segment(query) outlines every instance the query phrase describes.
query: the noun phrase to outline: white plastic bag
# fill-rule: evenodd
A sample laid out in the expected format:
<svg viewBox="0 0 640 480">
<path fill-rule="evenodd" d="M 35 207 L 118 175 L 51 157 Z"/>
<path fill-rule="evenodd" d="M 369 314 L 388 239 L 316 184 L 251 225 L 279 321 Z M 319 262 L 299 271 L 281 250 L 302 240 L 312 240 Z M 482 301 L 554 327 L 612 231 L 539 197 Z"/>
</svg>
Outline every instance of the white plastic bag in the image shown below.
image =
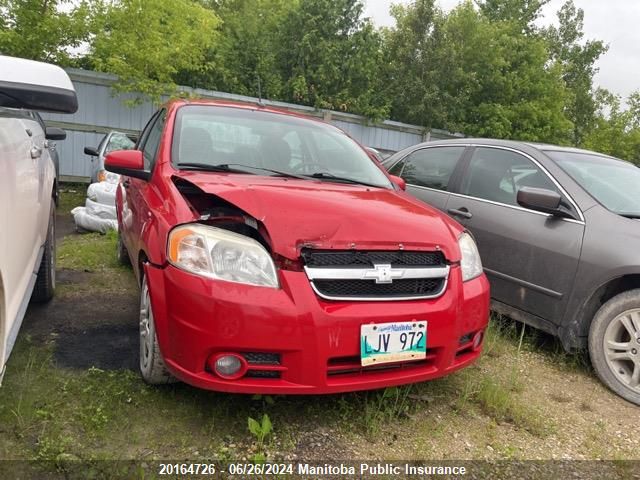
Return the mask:
<svg viewBox="0 0 640 480">
<path fill-rule="evenodd" d="M 85 204 L 86 212 L 90 215 L 100 218 L 110 220 L 117 220 L 117 215 L 115 206 L 106 205 L 95 202 L 88 198 L 87 197 Z"/>
<path fill-rule="evenodd" d="M 105 205 L 115 206 L 115 197 L 118 184 L 105 181 L 105 182 L 94 183 L 89 186 L 87 192 L 87 197 L 93 201 Z"/>
<path fill-rule="evenodd" d="M 110 229 L 117 230 L 117 220 L 105 219 L 88 213 L 86 207 L 76 207 L 71 212 L 74 218 L 77 229 L 105 233 Z"/>
</svg>

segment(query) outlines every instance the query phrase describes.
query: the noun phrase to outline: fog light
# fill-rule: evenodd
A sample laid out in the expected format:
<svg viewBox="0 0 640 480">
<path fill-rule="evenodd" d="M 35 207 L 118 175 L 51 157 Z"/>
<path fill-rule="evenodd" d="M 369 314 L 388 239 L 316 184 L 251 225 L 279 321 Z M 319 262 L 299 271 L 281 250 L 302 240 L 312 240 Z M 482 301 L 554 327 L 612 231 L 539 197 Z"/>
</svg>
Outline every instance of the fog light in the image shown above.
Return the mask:
<svg viewBox="0 0 640 480">
<path fill-rule="evenodd" d="M 481 346 L 483 338 L 483 331 L 480 331 L 476 333 L 473 340 L 473 348 L 474 350 L 479 348 Z"/>
<path fill-rule="evenodd" d="M 212 366 L 215 373 L 221 377 L 227 379 L 237 379 L 244 375 L 246 371 L 246 363 L 243 358 L 235 354 L 221 354 L 216 356 Z"/>
</svg>

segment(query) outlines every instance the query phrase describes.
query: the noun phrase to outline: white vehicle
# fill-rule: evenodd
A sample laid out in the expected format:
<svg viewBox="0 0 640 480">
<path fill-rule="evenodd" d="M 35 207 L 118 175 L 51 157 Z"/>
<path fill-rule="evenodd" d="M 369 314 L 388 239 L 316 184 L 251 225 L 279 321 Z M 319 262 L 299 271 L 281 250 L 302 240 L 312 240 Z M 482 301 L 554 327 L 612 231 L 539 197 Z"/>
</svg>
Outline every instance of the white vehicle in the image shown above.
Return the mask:
<svg viewBox="0 0 640 480">
<path fill-rule="evenodd" d="M 48 142 L 62 138 L 65 133 L 59 129 L 45 128 L 31 110 L 73 113 L 77 110 L 77 100 L 74 88 L 66 72 L 57 66 L 16 58 L 0 56 L 0 383 L 4 373 L 8 359 L 30 300 L 41 302 L 51 300 L 55 287 L 55 199 L 57 192 L 56 174 Z"/>
</svg>

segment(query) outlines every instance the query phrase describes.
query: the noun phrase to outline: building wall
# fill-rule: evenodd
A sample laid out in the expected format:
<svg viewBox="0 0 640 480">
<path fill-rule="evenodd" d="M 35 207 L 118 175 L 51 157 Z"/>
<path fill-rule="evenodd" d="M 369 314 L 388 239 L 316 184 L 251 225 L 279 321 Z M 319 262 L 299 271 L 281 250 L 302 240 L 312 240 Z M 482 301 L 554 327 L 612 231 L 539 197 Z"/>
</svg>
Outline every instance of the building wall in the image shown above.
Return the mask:
<svg viewBox="0 0 640 480">
<path fill-rule="evenodd" d="M 60 159 L 60 174 L 64 177 L 79 177 L 83 179 L 90 176 L 91 157 L 84 154 L 83 150 L 85 146 L 97 147 L 104 134 L 111 130 L 117 130 L 132 133 L 139 132 L 156 109 L 156 105 L 147 100 L 137 101 L 137 96 L 133 94 L 118 94 L 111 87 L 117 78 L 112 75 L 69 68 L 68 72 L 75 86 L 78 98 L 79 108 L 75 114 L 42 114 L 47 124 L 64 128 L 67 132 L 67 140 L 57 143 Z M 387 152 L 394 152 L 428 139 L 447 138 L 455 136 L 447 132 L 434 130 L 430 132 L 421 127 L 390 121 L 386 121 L 371 126 L 365 117 L 338 112 L 317 110 L 311 107 L 272 101 L 262 101 L 267 105 L 286 109 L 325 119 L 348 133 L 360 143 Z M 202 97 L 256 103 L 256 98 L 186 87 L 180 87 L 186 92 Z"/>
</svg>

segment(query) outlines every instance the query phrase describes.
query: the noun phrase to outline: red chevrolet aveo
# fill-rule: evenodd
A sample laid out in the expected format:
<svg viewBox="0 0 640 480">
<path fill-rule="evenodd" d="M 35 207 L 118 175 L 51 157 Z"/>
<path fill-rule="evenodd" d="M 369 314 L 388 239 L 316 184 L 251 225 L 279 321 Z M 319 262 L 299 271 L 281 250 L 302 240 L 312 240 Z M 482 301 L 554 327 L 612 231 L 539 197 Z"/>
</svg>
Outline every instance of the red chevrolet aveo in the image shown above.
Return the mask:
<svg viewBox="0 0 640 480">
<path fill-rule="evenodd" d="M 106 169 L 124 175 L 117 191 L 120 259 L 130 261 L 141 284 L 140 367 L 143 378 L 152 385 L 177 379 L 201 388 L 228 392 L 278 394 L 319 394 L 379 388 L 433 379 L 467 366 L 479 357 L 488 320 L 489 289 L 474 241 L 457 222 L 402 192 L 402 180 L 389 176 L 354 140 L 330 124 L 261 106 L 201 101 L 175 101 L 156 113 L 143 130 L 137 150 L 112 152 L 106 159 Z"/>
</svg>

